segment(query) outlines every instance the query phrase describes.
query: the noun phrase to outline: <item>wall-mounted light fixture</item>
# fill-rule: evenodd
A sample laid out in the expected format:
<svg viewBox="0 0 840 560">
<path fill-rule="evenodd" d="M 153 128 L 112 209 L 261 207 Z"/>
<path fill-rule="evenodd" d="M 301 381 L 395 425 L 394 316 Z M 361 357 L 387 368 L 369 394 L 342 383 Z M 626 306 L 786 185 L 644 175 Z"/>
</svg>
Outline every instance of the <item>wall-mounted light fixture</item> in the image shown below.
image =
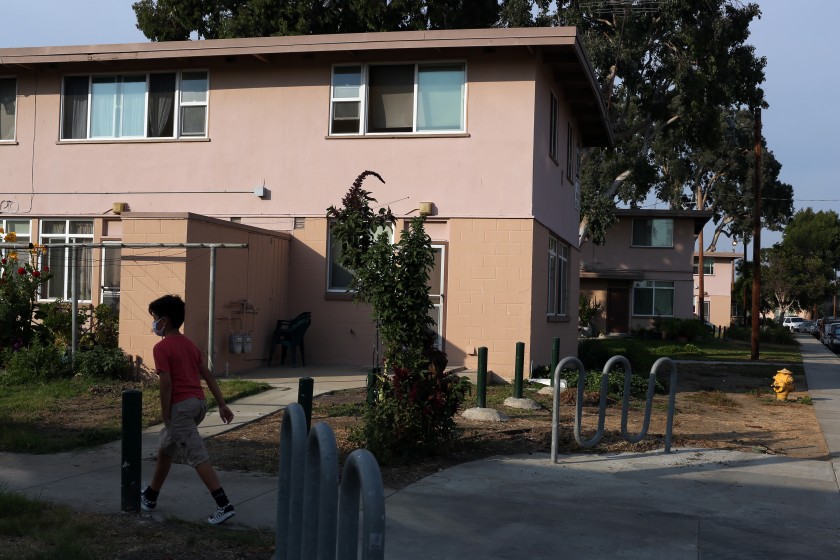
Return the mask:
<svg viewBox="0 0 840 560">
<path fill-rule="evenodd" d="M 112 210 L 114 214 L 118 215 L 128 210 L 128 204 L 124 202 L 114 202 L 112 205 Z"/>
<path fill-rule="evenodd" d="M 419 202 L 419 214 L 425 216 L 432 215 L 434 206 L 434 202 Z"/>
</svg>

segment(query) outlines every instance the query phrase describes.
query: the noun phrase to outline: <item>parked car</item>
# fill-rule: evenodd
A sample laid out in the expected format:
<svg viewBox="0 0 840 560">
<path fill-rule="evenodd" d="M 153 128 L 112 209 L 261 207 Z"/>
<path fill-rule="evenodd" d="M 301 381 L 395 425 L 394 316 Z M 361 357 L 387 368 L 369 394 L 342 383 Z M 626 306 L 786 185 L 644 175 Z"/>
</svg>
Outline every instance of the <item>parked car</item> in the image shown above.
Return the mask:
<svg viewBox="0 0 840 560">
<path fill-rule="evenodd" d="M 787 316 L 783 318 L 782 326 L 792 331 L 796 330 L 800 323 L 804 322 L 804 319 L 802 317 L 794 316 Z"/>
<path fill-rule="evenodd" d="M 829 349 L 836 353 L 840 350 L 840 323 L 834 323 L 829 326 L 828 330 L 827 341 L 827 345 Z"/>
<path fill-rule="evenodd" d="M 811 328 L 814 324 L 814 321 L 810 321 L 806 320 L 799 324 L 795 329 L 796 332 L 803 333 L 811 333 Z"/>
<path fill-rule="evenodd" d="M 833 317 L 822 320 L 821 328 L 818 334 L 818 338 L 824 345 L 829 346 L 829 335 L 833 329 L 834 325 L 840 324 L 840 319 Z"/>
</svg>

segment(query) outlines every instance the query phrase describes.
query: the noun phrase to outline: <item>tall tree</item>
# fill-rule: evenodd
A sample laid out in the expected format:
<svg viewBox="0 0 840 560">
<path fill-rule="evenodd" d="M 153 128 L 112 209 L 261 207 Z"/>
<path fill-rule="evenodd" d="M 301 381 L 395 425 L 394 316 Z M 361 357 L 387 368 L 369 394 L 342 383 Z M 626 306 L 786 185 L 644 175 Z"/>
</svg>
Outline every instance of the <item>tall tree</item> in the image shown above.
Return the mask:
<svg viewBox="0 0 840 560">
<path fill-rule="evenodd" d="M 762 251 L 762 293 L 782 315 L 786 315 L 789 309 L 797 310 L 808 309 L 814 304 L 822 304 L 830 288 L 830 269 L 822 259 L 813 254 L 788 249 L 782 242 Z"/>
<path fill-rule="evenodd" d="M 186 40 L 194 36 L 200 39 L 209 39 L 309 34 L 371 32 L 410 30 L 466 28 L 484 28 L 497 25 L 501 8 L 495 0 L 213 0 L 140 0 L 132 5 L 137 17 L 137 27 L 152 41 Z"/>
<path fill-rule="evenodd" d="M 591 150 L 584 158 L 582 177 L 584 192 L 580 234 L 599 242 L 614 219 L 612 210 L 617 200 L 634 205 L 642 202 L 660 182 L 660 165 L 672 151 L 683 150 L 690 155 L 722 144 L 721 114 L 741 107 L 754 108 L 765 106 L 761 84 L 764 79 L 765 60 L 755 56 L 754 48 L 747 44 L 750 22 L 761 15 L 757 5 L 725 0 L 678 0 L 648 4 L 648 10 L 634 9 L 632 4 L 622 4 L 611 11 L 607 5 L 569 0 L 561 3 L 556 20 L 557 24 L 578 26 L 600 81 L 602 94 L 606 100 L 616 140 L 615 149 Z M 668 201 L 668 193 L 658 193 Z"/>
</svg>

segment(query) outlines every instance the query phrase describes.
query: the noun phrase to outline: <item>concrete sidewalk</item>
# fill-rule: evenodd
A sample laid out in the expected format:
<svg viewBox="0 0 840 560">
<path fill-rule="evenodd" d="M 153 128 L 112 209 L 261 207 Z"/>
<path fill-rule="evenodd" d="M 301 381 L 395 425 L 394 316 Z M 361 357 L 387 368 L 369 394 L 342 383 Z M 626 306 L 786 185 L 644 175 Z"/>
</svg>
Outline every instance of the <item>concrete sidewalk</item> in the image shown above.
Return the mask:
<svg viewBox="0 0 840 560">
<path fill-rule="evenodd" d="M 395 560 L 478 558 L 493 560 L 572 558 L 695 559 L 840 558 L 840 360 L 811 337 L 799 336 L 811 396 L 830 452 L 824 461 L 714 450 L 678 449 L 667 455 L 661 452 L 612 455 L 580 454 L 562 456 L 554 465 L 547 454 L 493 458 L 464 464 L 437 473 L 386 497 L 385 558 Z M 88 452 L 47 456 L 0 455 L 0 484 L 32 496 L 67 503 L 81 510 L 117 512 L 120 506 L 119 446 L 111 445 Z M 318 372 L 314 367 L 263 373 L 262 378 L 276 386 L 276 391 L 234 404 L 238 418 L 259 416 L 297 399 L 298 374 L 315 377 L 315 392 L 364 385 L 364 372 Z M 238 512 L 226 525 L 274 529 L 277 478 L 244 473 L 223 472 L 219 475 Z M 159 500 L 155 518 L 171 516 L 198 521 L 209 515 L 214 505 L 191 468 L 175 465 Z M 154 464 L 144 460 L 144 477 L 149 477 Z M 154 433 L 143 448 L 154 454 Z"/>
</svg>

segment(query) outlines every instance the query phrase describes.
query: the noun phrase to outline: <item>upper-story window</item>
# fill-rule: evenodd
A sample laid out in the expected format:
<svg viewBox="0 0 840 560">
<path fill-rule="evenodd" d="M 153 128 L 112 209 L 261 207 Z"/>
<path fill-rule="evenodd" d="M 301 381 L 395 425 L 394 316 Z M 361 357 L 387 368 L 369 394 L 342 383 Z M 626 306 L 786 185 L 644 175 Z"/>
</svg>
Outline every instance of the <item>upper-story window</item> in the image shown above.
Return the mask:
<svg viewBox="0 0 840 560">
<path fill-rule="evenodd" d="M 673 247 L 673 220 L 669 218 L 645 219 L 638 218 L 633 220 L 632 245 L 642 247 Z"/>
<path fill-rule="evenodd" d="M 465 101 L 466 79 L 465 65 L 461 63 L 420 64 L 387 64 L 334 66 L 332 74 L 330 128 L 330 135 L 430 133 L 442 133 L 463 132 L 465 128 Z"/>
<path fill-rule="evenodd" d="M 703 267 L 704 275 L 709 276 L 714 275 L 714 267 L 715 261 L 714 257 L 705 256 L 703 262 Z M 699 257 L 695 255 L 693 265 L 693 274 L 695 275 L 699 274 Z"/>
<path fill-rule="evenodd" d="M 61 139 L 117 139 L 207 137 L 208 73 L 203 70 L 144 74 L 65 76 L 63 83 L 61 134 Z"/>
<path fill-rule="evenodd" d="M 574 131 L 571 123 L 567 123 L 567 141 L 566 148 L 567 146 L 566 163 L 566 176 L 570 181 L 573 179 L 575 171 L 575 152 L 574 148 L 575 144 L 574 139 Z"/>
<path fill-rule="evenodd" d="M 558 101 L 556 96 L 552 91 L 550 94 L 550 108 L 549 113 L 550 125 L 549 129 L 550 133 L 549 140 L 549 155 L 556 163 L 558 160 Z"/>
<path fill-rule="evenodd" d="M 0 77 L 0 141 L 15 141 L 16 96 L 17 98 L 17 82 L 16 78 L 6 77 Z"/>
</svg>

